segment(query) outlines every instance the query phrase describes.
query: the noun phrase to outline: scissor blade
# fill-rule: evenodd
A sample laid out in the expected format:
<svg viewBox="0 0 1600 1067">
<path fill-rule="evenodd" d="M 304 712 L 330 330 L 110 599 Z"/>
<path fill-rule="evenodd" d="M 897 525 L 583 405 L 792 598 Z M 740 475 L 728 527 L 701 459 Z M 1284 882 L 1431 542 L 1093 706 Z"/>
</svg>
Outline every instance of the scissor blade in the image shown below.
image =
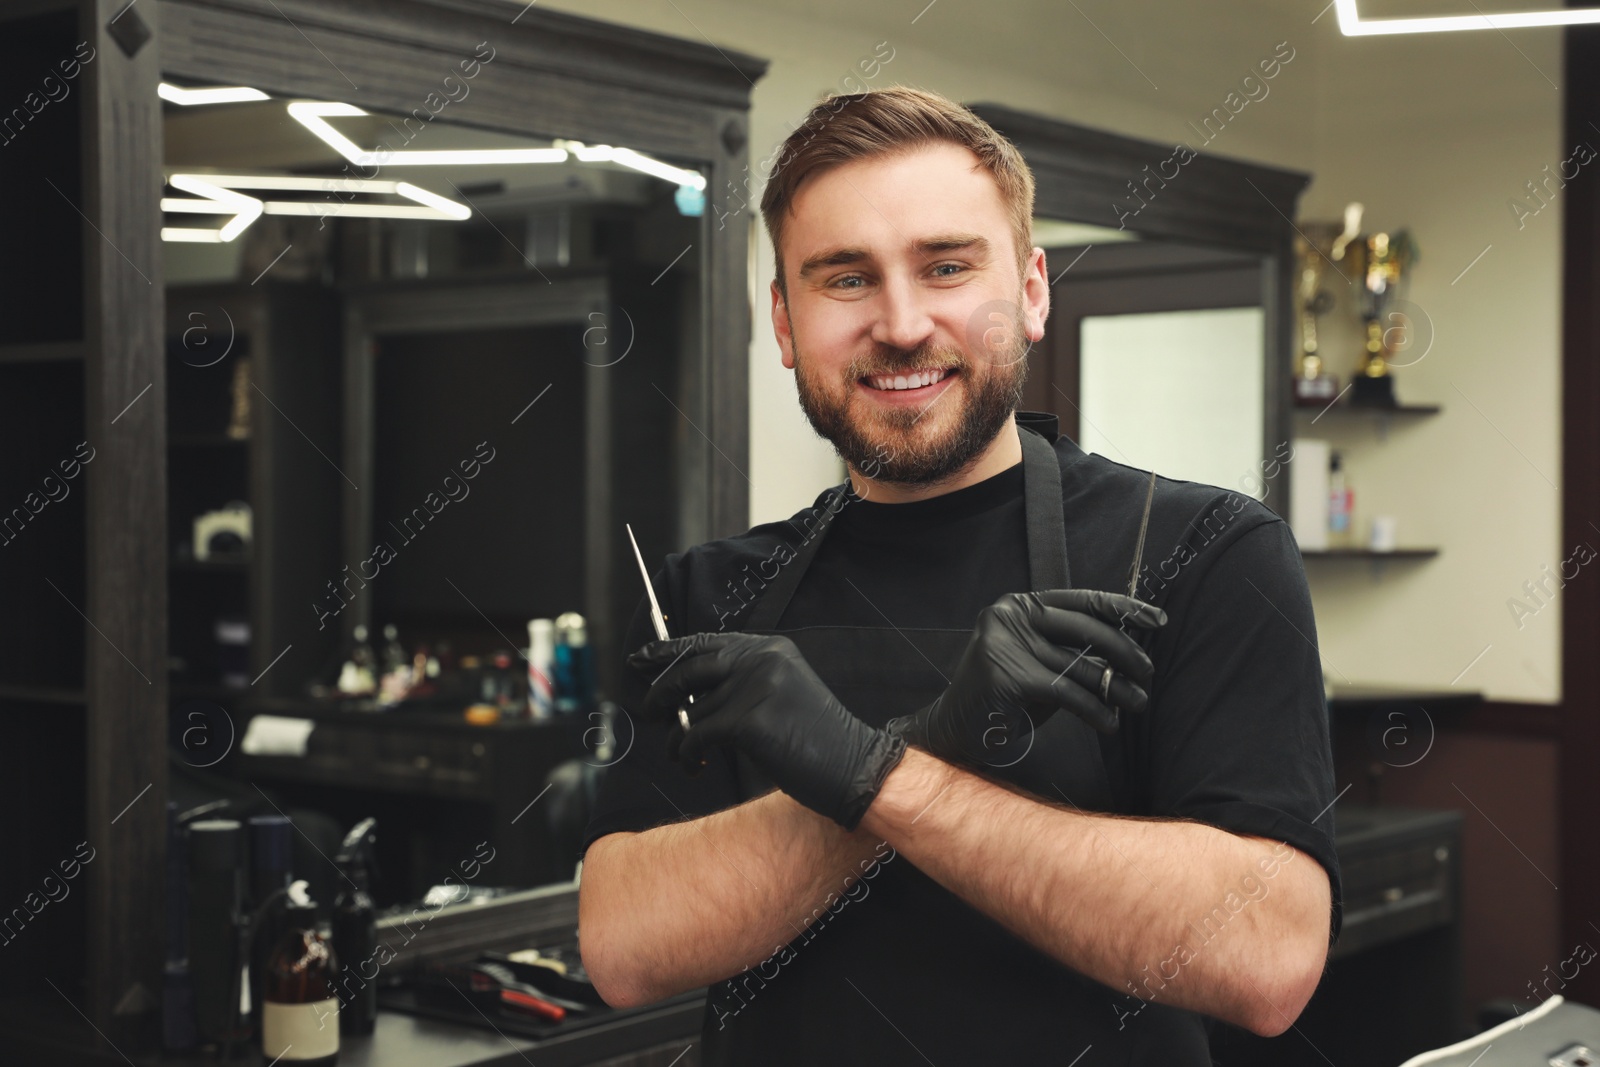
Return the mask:
<svg viewBox="0 0 1600 1067">
<path fill-rule="evenodd" d="M 658 640 L 666 640 L 669 636 L 664 618 L 654 591 L 649 572 L 643 560 L 639 547 L 631 529 L 631 524 L 625 524 L 646 589 L 651 611 L 652 620 Z"/>
</svg>

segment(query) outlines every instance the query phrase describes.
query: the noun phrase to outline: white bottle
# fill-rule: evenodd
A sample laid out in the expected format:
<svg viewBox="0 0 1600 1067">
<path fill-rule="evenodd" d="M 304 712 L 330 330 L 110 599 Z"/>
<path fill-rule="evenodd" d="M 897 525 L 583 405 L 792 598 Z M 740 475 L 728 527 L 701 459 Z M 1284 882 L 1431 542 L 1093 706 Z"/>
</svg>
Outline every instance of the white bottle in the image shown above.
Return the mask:
<svg viewBox="0 0 1600 1067">
<path fill-rule="evenodd" d="M 553 679 L 555 651 L 555 626 L 553 620 L 546 618 L 538 618 L 529 621 L 528 680 L 529 684 L 528 707 L 531 718 L 542 719 L 553 717 L 554 713 Z"/>
</svg>

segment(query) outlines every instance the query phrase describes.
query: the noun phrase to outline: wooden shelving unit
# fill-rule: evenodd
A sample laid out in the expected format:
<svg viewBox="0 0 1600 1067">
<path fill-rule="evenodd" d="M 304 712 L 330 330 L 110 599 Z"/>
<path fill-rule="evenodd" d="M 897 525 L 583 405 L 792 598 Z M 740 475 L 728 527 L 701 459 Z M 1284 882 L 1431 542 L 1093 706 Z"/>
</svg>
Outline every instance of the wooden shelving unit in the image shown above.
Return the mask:
<svg viewBox="0 0 1600 1067">
<path fill-rule="evenodd" d="M 306 594 L 337 571 L 339 478 L 315 448 L 338 452 L 341 395 L 340 310 L 338 294 L 319 284 L 265 280 L 253 286 L 242 283 L 173 286 L 167 292 L 169 635 L 174 703 L 202 698 L 232 710 L 248 690 L 225 684 L 216 627 L 219 621 L 249 621 L 248 677 L 255 680 L 287 645 L 294 645 L 297 661 L 318 665 L 331 654 L 332 632 L 315 633 L 306 606 L 285 600 L 293 591 Z M 245 555 L 197 559 L 192 531 L 195 517 L 238 500 L 252 507 L 251 543 Z M 217 320 L 221 308 L 235 329 L 220 360 L 184 348 L 183 339 L 198 310 Z M 233 435 L 236 374 L 247 380 L 247 435 Z M 262 688 L 275 693 L 294 673 L 263 677 Z"/>
</svg>

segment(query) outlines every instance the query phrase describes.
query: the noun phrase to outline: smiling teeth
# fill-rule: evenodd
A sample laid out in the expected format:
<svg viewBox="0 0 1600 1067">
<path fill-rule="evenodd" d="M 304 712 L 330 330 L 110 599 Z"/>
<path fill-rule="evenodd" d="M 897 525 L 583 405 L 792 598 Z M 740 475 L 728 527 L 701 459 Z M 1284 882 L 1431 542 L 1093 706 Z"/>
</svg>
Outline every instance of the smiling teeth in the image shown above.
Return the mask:
<svg viewBox="0 0 1600 1067">
<path fill-rule="evenodd" d="M 948 370 L 929 370 L 910 375 L 890 375 L 872 376 L 867 379 L 870 385 L 881 390 L 903 390 L 919 388 L 936 383 L 946 377 L 951 372 Z"/>
</svg>

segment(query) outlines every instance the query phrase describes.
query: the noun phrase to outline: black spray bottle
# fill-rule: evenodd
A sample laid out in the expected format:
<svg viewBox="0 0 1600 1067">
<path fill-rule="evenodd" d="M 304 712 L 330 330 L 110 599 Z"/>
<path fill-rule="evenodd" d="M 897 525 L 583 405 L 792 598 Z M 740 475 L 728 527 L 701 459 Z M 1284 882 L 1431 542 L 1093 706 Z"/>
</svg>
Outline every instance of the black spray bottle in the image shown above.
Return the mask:
<svg viewBox="0 0 1600 1067">
<path fill-rule="evenodd" d="M 377 970 L 381 963 L 377 956 L 375 908 L 369 892 L 375 859 L 376 819 L 369 818 L 355 825 L 344 839 L 334 860 L 342 875 L 332 911 L 331 923 L 334 951 L 342 966 L 337 985 L 341 1008 L 339 1016 L 342 1031 L 348 1034 L 370 1034 L 374 1031 L 377 1009 Z"/>
</svg>

